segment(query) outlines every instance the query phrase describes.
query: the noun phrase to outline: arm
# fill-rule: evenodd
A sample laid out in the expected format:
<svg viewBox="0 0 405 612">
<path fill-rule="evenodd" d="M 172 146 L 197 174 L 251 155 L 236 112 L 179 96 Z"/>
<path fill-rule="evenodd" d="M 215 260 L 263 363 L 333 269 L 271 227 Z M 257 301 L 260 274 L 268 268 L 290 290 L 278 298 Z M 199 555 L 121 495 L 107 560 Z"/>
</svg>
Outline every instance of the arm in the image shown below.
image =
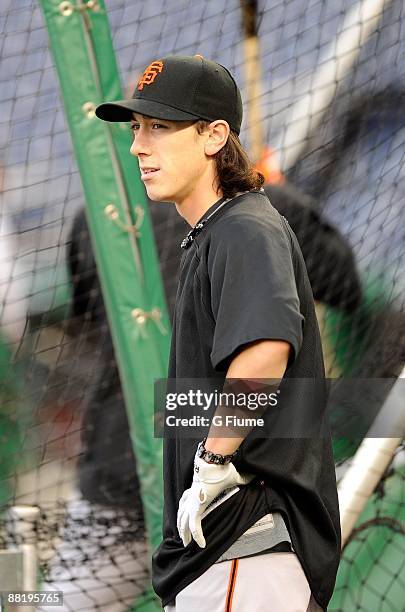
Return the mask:
<svg viewBox="0 0 405 612">
<path fill-rule="evenodd" d="M 185 547 L 194 539 L 200 547 L 205 547 L 205 541 L 201 525 L 202 515 L 211 502 L 223 491 L 238 485 L 246 485 L 252 480 L 252 475 L 243 475 L 238 472 L 232 463 L 221 465 L 214 463 L 208 463 L 199 457 L 196 452 L 194 463 L 194 474 L 192 486 L 186 490 L 180 500 L 177 521 L 178 531 Z M 227 371 L 227 379 L 281 379 L 286 369 L 291 347 L 288 342 L 275 340 L 260 340 L 248 344 L 232 360 Z M 208 438 L 205 443 L 205 448 L 217 454 L 224 455 L 230 455 L 238 449 L 247 433 L 240 437 L 216 437 L 222 429 L 211 426 Z M 217 406 L 216 415 L 221 414 L 222 406 Z"/>
<path fill-rule="evenodd" d="M 285 341 L 271 340 L 261 340 L 247 345 L 232 361 L 227 372 L 227 379 L 281 379 L 286 369 L 291 348 L 289 343 Z M 205 443 L 205 448 L 217 454 L 225 455 L 229 455 L 236 451 L 245 437 L 218 437 L 218 427 L 211 426 L 207 439 Z M 221 407 L 219 405 L 217 413 L 221 411 Z"/>
</svg>

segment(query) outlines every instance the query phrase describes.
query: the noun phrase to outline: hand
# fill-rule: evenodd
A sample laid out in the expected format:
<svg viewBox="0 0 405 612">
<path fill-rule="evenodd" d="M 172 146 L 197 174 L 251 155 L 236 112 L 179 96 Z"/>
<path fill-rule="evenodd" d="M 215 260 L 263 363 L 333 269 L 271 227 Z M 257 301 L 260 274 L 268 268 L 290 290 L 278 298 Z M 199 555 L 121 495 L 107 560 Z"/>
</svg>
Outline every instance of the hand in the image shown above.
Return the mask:
<svg viewBox="0 0 405 612">
<path fill-rule="evenodd" d="M 253 479 L 253 475 L 243 475 L 238 472 L 231 462 L 225 465 L 211 464 L 206 462 L 196 455 L 194 461 L 194 472 L 192 486 L 184 492 L 180 500 L 177 517 L 177 527 L 184 546 L 187 546 L 193 538 L 200 547 L 204 548 L 206 544 L 201 525 L 201 519 L 202 515 L 210 503 L 221 493 L 225 490 L 236 485 L 246 485 Z"/>
</svg>

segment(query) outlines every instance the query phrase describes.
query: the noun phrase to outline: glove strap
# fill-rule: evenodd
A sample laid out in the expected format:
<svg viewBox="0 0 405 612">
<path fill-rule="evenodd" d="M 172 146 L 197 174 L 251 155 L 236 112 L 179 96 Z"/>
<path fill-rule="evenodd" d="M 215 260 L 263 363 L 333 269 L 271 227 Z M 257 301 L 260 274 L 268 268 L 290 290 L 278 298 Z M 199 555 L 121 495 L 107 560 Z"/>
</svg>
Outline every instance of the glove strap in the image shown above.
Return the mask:
<svg viewBox="0 0 405 612">
<path fill-rule="evenodd" d="M 223 455 L 214 453 L 206 449 L 205 446 L 206 438 L 204 438 L 202 442 L 200 442 L 197 448 L 197 456 L 204 460 L 205 462 L 209 463 L 213 463 L 219 465 L 225 465 L 230 463 L 236 455 L 237 451 L 230 455 Z"/>
</svg>

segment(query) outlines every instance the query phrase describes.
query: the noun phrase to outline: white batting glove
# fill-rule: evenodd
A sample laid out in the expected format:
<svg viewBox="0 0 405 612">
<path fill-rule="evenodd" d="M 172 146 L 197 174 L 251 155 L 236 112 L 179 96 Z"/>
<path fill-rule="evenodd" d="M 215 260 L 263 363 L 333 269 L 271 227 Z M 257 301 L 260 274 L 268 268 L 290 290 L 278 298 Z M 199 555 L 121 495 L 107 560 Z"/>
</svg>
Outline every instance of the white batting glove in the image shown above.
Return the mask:
<svg viewBox="0 0 405 612">
<path fill-rule="evenodd" d="M 177 527 L 184 546 L 187 546 L 193 538 L 201 548 L 205 548 L 206 542 L 203 535 L 201 523 L 202 515 L 211 502 L 221 493 L 225 490 L 236 485 L 246 485 L 253 479 L 253 475 L 243 475 L 238 472 L 232 463 L 221 465 L 206 462 L 196 455 L 194 461 L 194 472 L 192 486 L 184 492 L 180 500 L 177 517 Z"/>
</svg>

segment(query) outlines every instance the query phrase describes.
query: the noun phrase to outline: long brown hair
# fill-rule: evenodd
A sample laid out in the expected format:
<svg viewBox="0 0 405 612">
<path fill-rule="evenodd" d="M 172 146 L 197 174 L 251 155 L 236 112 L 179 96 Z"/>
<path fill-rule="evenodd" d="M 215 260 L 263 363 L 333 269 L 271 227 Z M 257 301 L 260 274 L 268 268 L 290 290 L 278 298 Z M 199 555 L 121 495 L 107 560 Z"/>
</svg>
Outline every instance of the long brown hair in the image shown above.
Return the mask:
<svg viewBox="0 0 405 612">
<path fill-rule="evenodd" d="M 239 192 L 249 191 L 261 188 L 264 183 L 264 178 L 262 174 L 255 170 L 236 133 L 231 131 L 226 144 L 222 148 L 215 156 L 218 186 L 222 190 L 224 197 L 229 198 L 233 197 Z M 211 122 L 200 120 L 195 123 L 197 131 L 201 134 L 208 126 Z"/>
</svg>

